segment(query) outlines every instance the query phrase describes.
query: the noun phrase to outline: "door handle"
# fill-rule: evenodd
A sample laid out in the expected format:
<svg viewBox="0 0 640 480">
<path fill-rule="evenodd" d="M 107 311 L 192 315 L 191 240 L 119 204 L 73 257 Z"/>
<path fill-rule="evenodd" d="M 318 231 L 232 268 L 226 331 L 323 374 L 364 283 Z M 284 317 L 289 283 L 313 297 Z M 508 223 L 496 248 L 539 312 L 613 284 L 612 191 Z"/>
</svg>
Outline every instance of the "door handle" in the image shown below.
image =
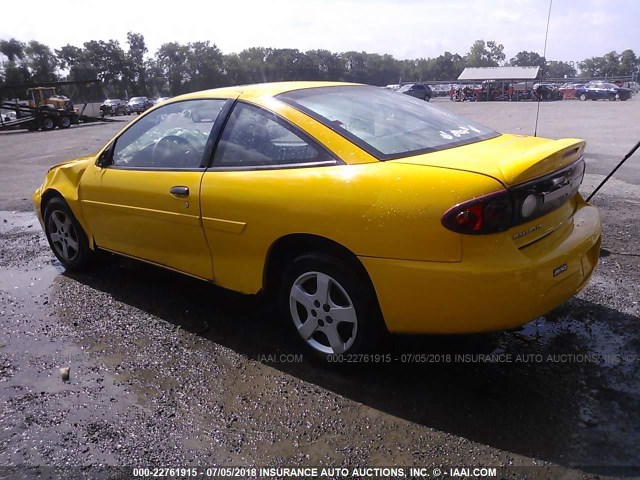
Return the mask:
<svg viewBox="0 0 640 480">
<path fill-rule="evenodd" d="M 189 196 L 189 188 L 185 186 L 172 186 L 170 190 L 171 195 L 179 197 L 185 197 Z"/>
</svg>

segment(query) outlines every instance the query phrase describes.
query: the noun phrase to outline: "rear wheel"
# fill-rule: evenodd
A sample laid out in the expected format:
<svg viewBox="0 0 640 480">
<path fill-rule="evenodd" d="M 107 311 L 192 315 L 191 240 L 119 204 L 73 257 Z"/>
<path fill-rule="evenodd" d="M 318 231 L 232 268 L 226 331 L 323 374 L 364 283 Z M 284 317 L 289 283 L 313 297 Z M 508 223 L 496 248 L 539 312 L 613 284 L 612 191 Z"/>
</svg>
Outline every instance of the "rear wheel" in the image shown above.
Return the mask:
<svg viewBox="0 0 640 480">
<path fill-rule="evenodd" d="M 62 263 L 64 267 L 70 270 L 82 270 L 87 268 L 90 264 L 93 258 L 93 253 L 89 246 L 86 235 L 67 204 L 63 199 L 58 197 L 50 200 L 46 206 L 44 218 L 45 233 L 50 246 L 58 260 Z"/>
<path fill-rule="evenodd" d="M 67 116 L 62 116 L 58 121 L 58 127 L 61 129 L 65 129 L 70 127 L 71 123 L 71 119 Z"/>
<path fill-rule="evenodd" d="M 45 131 L 51 130 L 55 128 L 55 124 L 52 118 L 48 117 L 46 117 L 42 120 L 41 129 Z"/>
<path fill-rule="evenodd" d="M 352 266 L 336 257 L 318 253 L 300 256 L 291 262 L 285 270 L 279 296 L 279 304 L 283 315 L 294 329 L 297 337 L 304 345 L 307 350 L 317 358 L 326 361 L 332 356 L 367 352 L 374 346 L 384 331 L 383 323 L 374 293 L 369 281 Z"/>
</svg>

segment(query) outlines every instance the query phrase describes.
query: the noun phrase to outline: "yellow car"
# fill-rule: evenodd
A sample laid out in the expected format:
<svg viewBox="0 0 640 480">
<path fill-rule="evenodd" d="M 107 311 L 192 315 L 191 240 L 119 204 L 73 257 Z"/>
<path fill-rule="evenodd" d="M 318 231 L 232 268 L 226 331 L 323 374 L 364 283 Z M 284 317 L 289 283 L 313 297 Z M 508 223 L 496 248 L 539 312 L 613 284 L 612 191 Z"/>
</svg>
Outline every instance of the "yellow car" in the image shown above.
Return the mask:
<svg viewBox="0 0 640 480">
<path fill-rule="evenodd" d="M 67 269 L 86 269 L 98 249 L 139 259 L 248 294 L 273 294 L 301 342 L 319 357 L 368 351 L 383 331 L 409 333 L 447 333 L 488 331 L 513 328 L 544 314 L 576 294 L 588 281 L 598 261 L 602 225 L 596 208 L 587 204 L 578 192 L 584 173 L 584 141 L 573 139 L 556 140 L 501 134 L 408 96 L 365 85 L 318 82 L 287 82 L 215 89 L 176 97 L 151 109 L 129 125 L 96 154 L 54 166 L 34 196 L 34 206 L 54 254 Z"/>
</svg>

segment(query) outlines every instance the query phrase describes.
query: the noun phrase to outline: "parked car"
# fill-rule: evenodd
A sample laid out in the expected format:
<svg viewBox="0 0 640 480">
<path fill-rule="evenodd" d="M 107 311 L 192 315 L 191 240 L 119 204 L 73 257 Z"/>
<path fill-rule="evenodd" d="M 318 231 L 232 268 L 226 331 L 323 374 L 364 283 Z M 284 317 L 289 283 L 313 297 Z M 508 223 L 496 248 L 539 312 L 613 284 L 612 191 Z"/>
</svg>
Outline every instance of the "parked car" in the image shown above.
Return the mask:
<svg viewBox="0 0 640 480">
<path fill-rule="evenodd" d="M 52 167 L 33 197 L 36 212 L 55 257 L 69 270 L 89 268 L 97 251 L 104 250 L 165 267 L 246 294 L 261 293 L 278 304 L 294 335 L 310 352 L 327 361 L 338 355 L 370 351 L 383 332 L 461 333 L 515 328 L 555 308 L 585 286 L 599 259 L 602 226 L 597 208 L 586 203 L 578 191 L 585 172 L 584 141 L 573 139 L 552 140 L 500 133 L 407 96 L 371 86 L 331 82 L 285 82 L 208 90 L 175 97 L 134 120 L 97 153 Z M 218 112 L 213 122 L 194 122 L 183 112 L 204 108 Z"/>
<path fill-rule="evenodd" d="M 413 83 L 411 84 L 406 84 L 400 87 L 397 92 L 411 96 L 428 102 L 434 96 L 432 91 L 430 87 L 426 85 L 418 83 Z"/>
<path fill-rule="evenodd" d="M 532 100 L 550 101 L 557 100 L 562 100 L 563 96 L 562 92 L 553 84 L 549 83 L 537 83 L 533 85 L 532 94 Z"/>
<path fill-rule="evenodd" d="M 106 99 L 100 106 L 100 111 L 101 117 L 109 116 L 126 115 L 130 114 L 130 110 L 127 104 L 125 104 L 122 100 L 118 99 Z"/>
<path fill-rule="evenodd" d="M 4 122 L 8 122 L 13 121 L 17 119 L 17 115 L 16 112 L 10 111 L 2 113 L 0 113 L 0 115 Z"/>
<path fill-rule="evenodd" d="M 146 97 L 133 97 L 127 102 L 127 106 L 131 113 L 135 113 L 140 114 L 152 106 L 153 106 L 153 102 L 152 102 Z"/>
<path fill-rule="evenodd" d="M 581 87 L 577 88 L 575 93 L 575 97 L 583 101 L 590 99 L 595 101 L 599 99 L 614 100 L 620 100 L 625 101 L 631 98 L 632 93 L 631 89 L 619 87 L 612 83 L 604 82 L 590 82 Z"/>
</svg>

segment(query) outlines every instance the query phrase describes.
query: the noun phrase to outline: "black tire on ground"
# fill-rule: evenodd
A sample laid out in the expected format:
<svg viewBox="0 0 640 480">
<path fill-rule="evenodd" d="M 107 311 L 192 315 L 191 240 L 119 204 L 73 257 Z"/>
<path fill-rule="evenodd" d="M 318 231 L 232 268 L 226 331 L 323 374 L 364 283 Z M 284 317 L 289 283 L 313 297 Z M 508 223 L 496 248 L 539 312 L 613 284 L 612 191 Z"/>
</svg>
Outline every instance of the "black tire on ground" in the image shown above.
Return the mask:
<svg viewBox="0 0 640 480">
<path fill-rule="evenodd" d="M 201 119 L 198 113 L 194 111 L 192 112 L 191 113 L 191 118 L 194 123 L 197 123 L 201 122 Z"/>
<path fill-rule="evenodd" d="M 579 98 L 582 101 L 588 100 L 587 99 L 586 93 L 585 95 L 584 93 L 580 95 Z"/>
<path fill-rule="evenodd" d="M 63 115 L 58 120 L 57 124 L 60 129 L 64 129 L 69 128 L 71 124 L 71 120 L 69 116 Z"/>
<path fill-rule="evenodd" d="M 61 197 L 53 197 L 46 205 L 44 216 L 45 233 L 49 244 L 55 255 L 66 269 L 77 271 L 86 270 L 92 263 L 94 259 L 94 252 L 90 249 L 86 234 L 66 202 Z"/>
<path fill-rule="evenodd" d="M 366 275 L 349 263 L 335 256 L 322 253 L 313 253 L 299 256 L 287 265 L 282 276 L 283 280 L 278 295 L 278 304 L 283 317 L 294 331 L 294 335 L 314 358 L 330 363 L 339 355 L 369 352 L 377 343 L 386 330 L 372 285 Z"/>
<path fill-rule="evenodd" d="M 50 117 L 44 117 L 41 123 L 41 128 L 43 131 L 47 131 L 52 130 L 55 128 L 55 124 L 54 120 Z"/>
</svg>

